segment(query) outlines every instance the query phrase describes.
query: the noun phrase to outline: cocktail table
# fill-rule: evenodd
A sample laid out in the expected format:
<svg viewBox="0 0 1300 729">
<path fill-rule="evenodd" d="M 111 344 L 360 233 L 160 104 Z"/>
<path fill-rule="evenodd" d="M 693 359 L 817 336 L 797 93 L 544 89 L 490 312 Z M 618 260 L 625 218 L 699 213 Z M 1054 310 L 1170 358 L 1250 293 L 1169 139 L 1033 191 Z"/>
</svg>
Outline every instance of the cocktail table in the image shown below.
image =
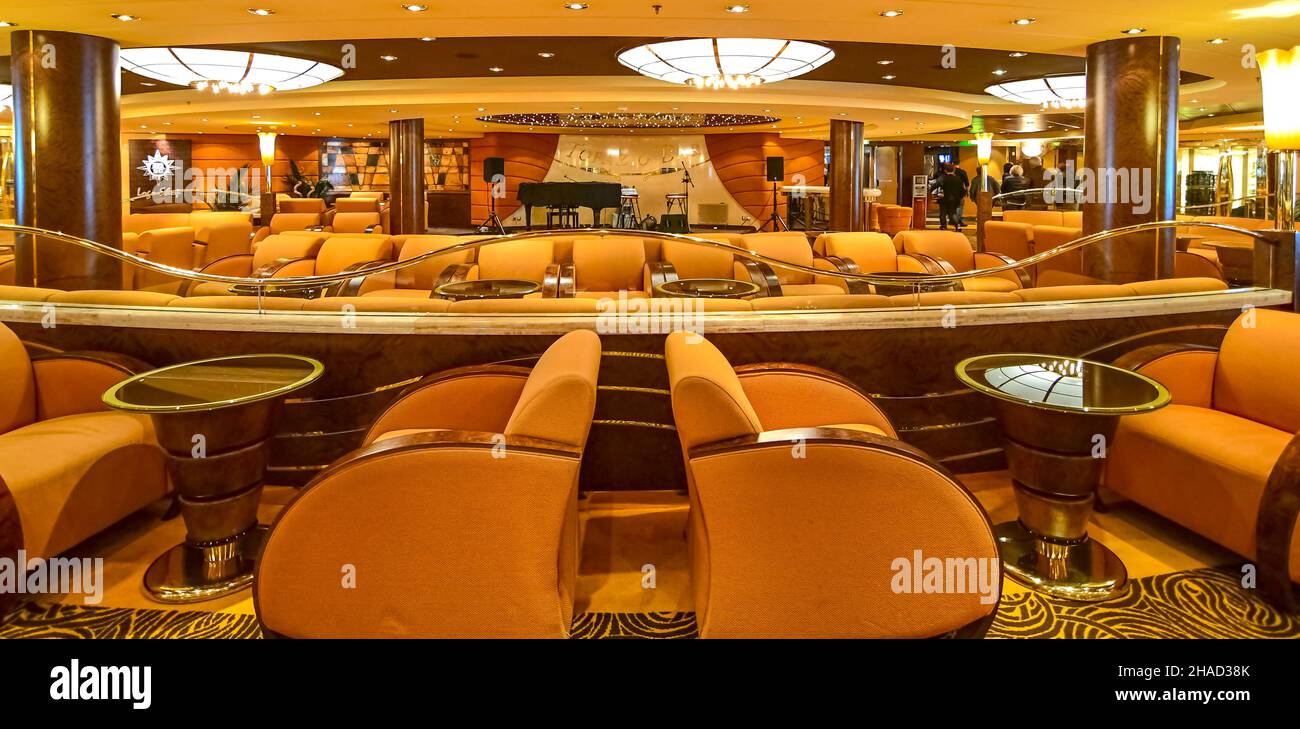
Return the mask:
<svg viewBox="0 0 1300 729">
<path fill-rule="evenodd" d="M 169 473 L 177 493 L 187 532 L 186 540 L 155 559 L 144 577 L 146 590 L 158 601 L 173 603 L 209 600 L 241 590 L 251 584 L 266 530 L 258 524 L 257 513 L 276 416 L 285 396 L 316 381 L 324 372 L 321 362 L 297 355 L 261 354 L 224 357 L 172 365 L 140 374 L 113 386 L 102 397 L 111 408 L 151 415 L 159 445 L 167 452 Z"/>
<path fill-rule="evenodd" d="M 481 279 L 453 282 L 440 285 L 434 290 L 438 296 L 455 301 L 493 299 L 517 299 L 541 291 L 541 286 L 535 282 L 523 280 L 503 279 Z"/>
<path fill-rule="evenodd" d="M 1170 394 L 1160 383 L 1134 372 L 1103 363 L 1051 354 L 989 354 L 961 361 L 955 371 L 965 385 L 993 399 L 1001 430 L 1019 512 L 1019 520 L 994 527 L 1004 568 L 1013 579 L 1058 597 L 1089 602 L 1114 597 L 1126 588 L 1127 574 L 1123 563 L 1111 550 L 1087 536 L 1087 524 L 1105 464 L 1105 453 L 1121 416 L 1153 411 L 1170 403 Z"/>
<path fill-rule="evenodd" d="M 702 278 L 700 279 L 679 279 L 663 282 L 654 286 L 655 294 L 671 298 L 700 298 L 745 299 L 758 295 L 759 287 L 752 282 L 727 279 Z"/>
</svg>

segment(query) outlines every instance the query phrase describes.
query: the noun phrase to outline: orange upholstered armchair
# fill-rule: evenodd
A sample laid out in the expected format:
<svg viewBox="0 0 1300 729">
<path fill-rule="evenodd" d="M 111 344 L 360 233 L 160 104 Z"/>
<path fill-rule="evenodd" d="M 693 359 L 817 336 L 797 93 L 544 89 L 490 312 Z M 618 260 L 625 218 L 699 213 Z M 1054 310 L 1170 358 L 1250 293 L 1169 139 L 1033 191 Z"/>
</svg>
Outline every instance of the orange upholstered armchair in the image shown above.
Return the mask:
<svg viewBox="0 0 1300 729">
<path fill-rule="evenodd" d="M 1298 609 L 1293 583 L 1300 581 L 1300 544 L 1296 530 L 1300 501 L 1300 389 L 1294 365 L 1300 358 L 1300 315 L 1268 310 L 1250 310 L 1232 323 L 1219 349 L 1186 345 L 1152 345 L 1127 354 L 1117 362 L 1155 379 L 1169 389 L 1174 403 L 1152 413 L 1122 418 L 1108 454 L 1104 483 L 1111 489 L 1257 563 L 1260 592 L 1278 607 Z"/>
<path fill-rule="evenodd" d="M 580 462 L 594 410 L 601 342 L 592 331 L 575 331 L 554 342 L 532 369 L 510 366 L 471 367 L 435 375 L 407 391 L 374 422 L 361 448 L 341 458 L 303 489 L 276 519 L 268 535 L 255 583 L 255 607 L 265 629 L 289 637 L 566 637 L 571 624 L 579 554 L 577 495 Z M 354 570 L 356 586 L 345 589 L 339 585 L 346 565 Z"/>
<path fill-rule="evenodd" d="M 288 275 L 289 271 L 300 270 L 306 267 L 305 261 L 313 261 L 329 236 L 322 234 L 312 234 L 291 232 L 271 236 L 259 241 L 253 253 L 228 256 L 209 263 L 200 270 L 204 273 L 236 277 L 270 277 L 275 274 Z M 229 286 L 223 283 L 203 282 L 199 283 L 187 282 L 180 289 L 181 296 L 229 295 Z"/>
<path fill-rule="evenodd" d="M 322 214 L 313 212 L 291 212 L 289 213 L 278 213 L 272 217 L 269 225 L 261 227 L 254 235 L 252 242 L 254 246 L 269 236 L 291 231 L 322 230 Z"/>
<path fill-rule="evenodd" d="M 823 276 L 778 266 L 770 266 L 766 263 L 742 256 L 737 256 L 733 265 L 733 278 L 744 281 L 750 281 L 759 286 L 759 297 L 835 295 L 844 293 L 840 279 L 830 276 Z M 784 232 L 758 233 L 743 235 L 741 247 L 771 258 L 808 267 L 815 267 L 815 257 L 806 235 L 801 232 Z"/>
<path fill-rule="evenodd" d="M 109 411 L 100 398 L 108 387 L 147 367 L 128 358 L 100 353 L 63 353 L 30 357 L 14 332 L 0 324 L 0 432 L 0 557 L 13 559 L 17 549 L 25 549 L 29 559 L 55 556 L 168 493 L 164 452 L 157 446 L 149 416 Z M 9 595 L 0 593 L 1 604 Z"/>
<path fill-rule="evenodd" d="M 323 218 L 325 232 L 348 233 L 384 233 L 379 198 L 340 198 L 335 203 L 335 207 L 327 211 Z"/>
<path fill-rule="evenodd" d="M 923 256 L 934 261 L 946 272 L 964 272 L 994 267 L 1015 262 L 1010 257 L 997 253 L 975 251 L 966 235 L 952 231 L 920 230 L 909 230 L 898 233 L 895 237 L 895 246 L 899 251 L 919 258 Z M 963 289 L 969 291 L 983 291 L 1006 292 L 1029 287 L 1031 283 L 1028 273 L 1020 269 L 968 279 L 960 282 Z"/>
<path fill-rule="evenodd" d="M 856 386 L 825 370 L 794 364 L 752 365 L 733 369 L 721 352 L 697 335 L 678 331 L 667 338 L 666 355 L 674 418 L 686 460 L 691 503 L 688 532 L 696 617 L 702 637 L 922 637 L 956 632 L 975 636 L 986 630 L 999 600 L 998 554 L 988 516 L 960 482 L 924 454 L 900 442 L 888 418 Z M 974 589 L 928 594 L 903 591 L 898 581 L 898 563 L 919 557 L 971 560 L 992 571 L 982 595 Z"/>
<path fill-rule="evenodd" d="M 883 233 L 861 232 L 822 233 L 814 243 L 814 251 L 825 256 L 816 260 L 816 267 L 850 273 L 904 272 L 937 274 L 944 272 L 938 263 L 928 258 L 898 253 L 891 238 Z M 841 279 L 832 279 L 847 293 L 869 293 L 870 287 L 864 282 L 858 282 Z"/>
<path fill-rule="evenodd" d="M 456 282 L 468 280 L 506 279 L 530 281 L 543 286 L 542 297 L 555 298 L 562 295 L 571 296 L 573 287 L 572 264 L 555 263 L 555 248 L 553 238 L 533 238 L 485 244 L 476 251 L 476 262 L 449 266 L 440 276 L 440 283 Z"/>
<path fill-rule="evenodd" d="M 457 268 L 463 266 L 468 269 L 474 254 L 473 249 L 465 249 L 460 251 L 433 256 L 417 264 L 390 272 L 368 276 L 359 288 L 360 295 L 369 297 L 400 298 L 433 298 L 435 288 L 449 279 Z M 481 237 L 445 235 L 414 235 L 394 237 L 394 246 L 400 249 L 398 260 L 403 261 L 432 253 L 463 243 L 471 242 Z"/>
<path fill-rule="evenodd" d="M 660 260 L 646 263 L 642 288 L 653 296 L 654 286 L 667 281 L 686 279 L 731 279 L 733 274 L 734 253 L 724 248 L 686 242 L 666 240 L 661 243 Z M 733 234 L 699 234 L 694 236 L 739 247 L 741 236 Z"/>
</svg>

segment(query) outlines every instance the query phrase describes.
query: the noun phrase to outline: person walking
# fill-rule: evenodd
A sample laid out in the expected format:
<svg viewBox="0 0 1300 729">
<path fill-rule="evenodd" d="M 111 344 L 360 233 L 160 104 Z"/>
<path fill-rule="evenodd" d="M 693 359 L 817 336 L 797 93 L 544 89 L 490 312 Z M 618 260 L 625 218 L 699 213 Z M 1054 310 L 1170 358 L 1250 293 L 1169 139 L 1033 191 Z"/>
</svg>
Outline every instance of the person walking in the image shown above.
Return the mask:
<svg viewBox="0 0 1300 729">
<path fill-rule="evenodd" d="M 1019 165 L 1013 165 L 1003 179 L 1001 187 L 1003 197 L 1002 204 L 1004 209 L 1020 210 L 1026 207 L 1025 195 L 1013 195 L 1029 188 L 1029 181 L 1024 175 L 1023 168 Z"/>
<path fill-rule="evenodd" d="M 959 233 L 963 227 L 962 215 L 965 197 L 968 189 L 968 185 L 965 179 L 957 174 L 955 166 L 950 162 L 944 164 L 938 182 L 938 190 L 941 195 L 940 202 L 940 230 L 946 230 L 949 221 Z"/>
</svg>

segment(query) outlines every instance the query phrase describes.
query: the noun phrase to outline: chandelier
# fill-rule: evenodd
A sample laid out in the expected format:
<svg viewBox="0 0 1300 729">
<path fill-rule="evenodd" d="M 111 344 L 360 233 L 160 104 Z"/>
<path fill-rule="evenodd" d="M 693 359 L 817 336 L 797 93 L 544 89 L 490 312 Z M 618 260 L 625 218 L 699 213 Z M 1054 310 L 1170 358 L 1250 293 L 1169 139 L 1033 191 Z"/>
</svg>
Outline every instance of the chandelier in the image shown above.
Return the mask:
<svg viewBox="0 0 1300 729">
<path fill-rule="evenodd" d="M 818 43 L 790 40 L 747 38 L 701 38 L 664 41 L 647 44 L 624 50 L 616 58 L 621 64 L 645 76 L 669 82 L 704 89 L 742 89 L 783 80 L 808 73 L 834 58 L 834 50 Z"/>
<path fill-rule="evenodd" d="M 604 113 L 600 112 L 582 113 L 539 113 L 500 114 L 480 116 L 476 119 L 481 122 L 539 127 L 553 127 L 587 129 L 654 129 L 658 128 L 675 129 L 726 127 L 765 124 L 780 121 L 776 116 L 741 114 L 637 112 Z"/>
<path fill-rule="evenodd" d="M 1086 76 L 1082 74 L 1070 74 L 1068 75 L 1054 75 L 1003 82 L 986 87 L 985 92 L 1009 102 L 1039 105 L 1043 110 L 1084 108 L 1086 101 Z"/>
<path fill-rule="evenodd" d="M 251 93 L 266 94 L 276 91 L 296 90 L 315 86 L 337 78 L 343 74 L 342 69 L 328 64 L 293 57 L 256 52 L 197 48 L 154 47 L 121 50 L 120 55 L 123 68 L 139 75 L 167 83 L 215 93 L 247 94 Z"/>
</svg>

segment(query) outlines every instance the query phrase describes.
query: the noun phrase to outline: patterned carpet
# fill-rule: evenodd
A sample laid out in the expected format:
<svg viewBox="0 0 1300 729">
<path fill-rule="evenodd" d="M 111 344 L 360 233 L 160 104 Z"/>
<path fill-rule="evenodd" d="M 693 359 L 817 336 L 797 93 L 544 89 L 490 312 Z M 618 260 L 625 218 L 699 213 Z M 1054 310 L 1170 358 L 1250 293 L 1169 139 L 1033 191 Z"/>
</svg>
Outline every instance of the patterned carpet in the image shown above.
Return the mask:
<svg viewBox="0 0 1300 729">
<path fill-rule="evenodd" d="M 1029 592 L 1004 597 L 988 638 L 1300 638 L 1300 616 L 1280 613 L 1240 586 L 1238 572 L 1231 569 L 1203 569 L 1144 578 L 1134 581 L 1125 597 L 1103 603 L 1077 604 Z M 255 617 L 245 615 L 28 603 L 0 622 L 0 638 L 258 638 L 261 634 Z M 587 639 L 634 638 L 695 638 L 696 630 L 693 613 L 655 613 L 639 614 L 587 613 L 578 616 L 572 630 L 573 637 Z"/>
</svg>

